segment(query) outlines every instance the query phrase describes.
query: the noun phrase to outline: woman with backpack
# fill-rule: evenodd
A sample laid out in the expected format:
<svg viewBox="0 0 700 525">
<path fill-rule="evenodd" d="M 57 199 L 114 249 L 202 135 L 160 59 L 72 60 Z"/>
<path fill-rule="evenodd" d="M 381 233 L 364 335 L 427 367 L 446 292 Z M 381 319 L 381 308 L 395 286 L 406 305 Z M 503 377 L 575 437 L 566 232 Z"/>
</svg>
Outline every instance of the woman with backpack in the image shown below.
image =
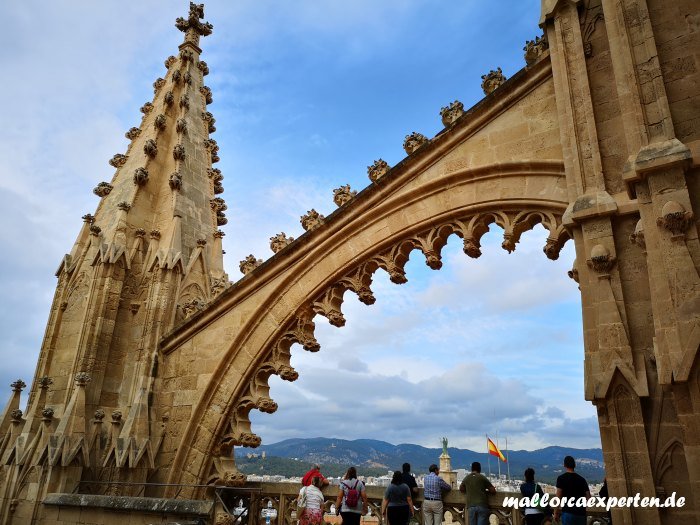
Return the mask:
<svg viewBox="0 0 700 525">
<path fill-rule="evenodd" d="M 340 513 L 343 525 L 359 525 L 361 516 L 367 512 L 368 505 L 364 482 L 357 479 L 357 473 L 355 467 L 350 467 L 347 471 L 344 477 L 340 482 L 338 495 L 335 503 L 336 513 Z"/>
<path fill-rule="evenodd" d="M 521 494 L 525 497 L 532 499 L 536 494 L 541 501 L 541 499 L 544 493 L 541 487 L 534 481 L 535 473 L 534 468 L 527 468 L 524 473 L 525 481 L 520 487 Z M 532 505 L 525 509 L 525 521 L 526 525 L 541 525 L 546 515 L 551 517 L 551 511 L 548 506 L 544 508 L 539 505 Z"/>
</svg>

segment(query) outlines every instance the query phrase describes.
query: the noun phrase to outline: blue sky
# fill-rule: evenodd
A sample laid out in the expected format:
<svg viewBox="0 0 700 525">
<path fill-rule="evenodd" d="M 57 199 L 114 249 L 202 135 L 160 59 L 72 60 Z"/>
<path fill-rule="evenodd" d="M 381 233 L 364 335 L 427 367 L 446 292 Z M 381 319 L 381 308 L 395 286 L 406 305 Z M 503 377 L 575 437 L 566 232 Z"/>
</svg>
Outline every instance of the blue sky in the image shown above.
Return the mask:
<svg viewBox="0 0 700 525">
<path fill-rule="evenodd" d="M 402 138 L 414 130 L 431 137 L 442 129 L 438 110 L 458 98 L 468 108 L 481 99 L 480 76 L 499 65 L 508 78 L 524 66 L 522 46 L 538 34 L 539 0 L 437 2 L 424 0 L 343 1 L 224 0 L 206 3 L 206 19 L 214 24 L 214 34 L 202 40 L 203 56 L 212 71 L 205 81 L 213 89 L 216 123 L 229 220 L 225 229 L 226 268 L 232 280 L 239 279 L 238 262 L 250 253 L 264 259 L 270 256 L 269 237 L 281 231 L 297 238 L 303 231 L 298 218 L 312 207 L 327 215 L 334 209 L 332 190 L 346 183 L 359 190 L 369 184 L 365 168 L 380 156 L 393 165 L 403 158 Z M 468 259 L 453 238 L 445 249 L 443 270 L 432 272 L 416 257 L 407 264 L 408 284 L 396 287 L 378 273 L 375 305 L 368 307 L 349 299 L 344 306 L 348 325 L 340 330 L 317 318 L 321 356 L 294 351 L 293 362 L 302 376 L 293 385 L 272 379 L 272 395 L 281 407 L 275 415 L 254 414 L 253 427 L 267 443 L 309 432 L 298 423 L 313 418 L 316 435 L 351 438 L 366 437 L 436 446 L 444 434 L 457 446 L 482 447 L 484 432 L 507 434 L 514 449 L 549 445 L 600 446 L 594 408 L 583 400 L 583 352 L 578 289 L 565 275 L 575 256 L 570 242 L 556 263 L 543 256 L 544 229 L 525 234 L 514 255 L 501 250 L 499 230 L 487 234 L 481 259 Z M 0 61 L 6 80 L 0 87 L 3 104 L 0 115 L 0 209 L 3 255 L 0 259 L 0 330 L 0 385 L 32 377 L 55 284 L 53 274 L 63 254 L 69 251 L 81 224 L 80 216 L 95 209 L 94 185 L 113 176 L 107 160 L 127 147 L 124 132 L 140 121 L 139 106 L 152 98 L 152 82 L 164 73 L 163 59 L 175 52 L 183 36 L 172 23 L 187 11 L 187 2 L 42 2 L 31 0 L 0 5 L 5 30 L 0 35 Z M 358 401 L 348 408 L 347 392 L 357 392 Z"/>
</svg>

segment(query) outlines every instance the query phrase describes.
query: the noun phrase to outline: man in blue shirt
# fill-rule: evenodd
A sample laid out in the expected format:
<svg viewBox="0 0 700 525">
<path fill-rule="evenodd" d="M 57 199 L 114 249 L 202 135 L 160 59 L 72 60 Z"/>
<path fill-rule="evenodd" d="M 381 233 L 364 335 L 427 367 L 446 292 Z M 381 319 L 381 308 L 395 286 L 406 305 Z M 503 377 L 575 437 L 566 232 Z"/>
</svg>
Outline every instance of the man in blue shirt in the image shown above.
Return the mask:
<svg viewBox="0 0 700 525">
<path fill-rule="evenodd" d="M 424 501 L 422 506 L 423 516 L 423 525 L 442 525 L 443 517 L 443 513 L 442 492 L 448 492 L 452 489 L 444 480 L 439 477 L 439 469 L 436 464 L 432 464 L 429 468 L 429 473 L 424 479 Z"/>
</svg>

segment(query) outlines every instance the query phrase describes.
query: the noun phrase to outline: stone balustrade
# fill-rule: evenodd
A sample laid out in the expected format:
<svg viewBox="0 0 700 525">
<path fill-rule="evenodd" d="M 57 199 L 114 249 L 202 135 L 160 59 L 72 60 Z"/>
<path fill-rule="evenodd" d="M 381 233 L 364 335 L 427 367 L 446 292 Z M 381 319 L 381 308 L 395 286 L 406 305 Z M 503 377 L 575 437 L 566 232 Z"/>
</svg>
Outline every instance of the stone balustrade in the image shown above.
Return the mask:
<svg viewBox="0 0 700 525">
<path fill-rule="evenodd" d="M 266 521 L 263 510 L 269 508 L 276 510 L 274 519 L 270 519 L 270 525 L 297 525 L 296 508 L 296 500 L 301 484 L 288 483 L 248 482 L 244 488 L 228 490 L 222 489 L 218 491 L 220 500 L 232 514 L 241 514 L 233 509 L 242 501 L 245 510 L 237 523 L 248 525 L 263 525 Z M 491 523 L 502 525 L 521 525 L 525 522 L 519 510 L 507 509 L 501 505 L 505 496 L 521 497 L 519 493 L 501 493 L 489 496 L 489 503 L 492 510 Z M 462 525 L 468 525 L 465 515 L 465 496 L 456 490 L 444 495 L 444 522 Z M 367 486 L 366 491 L 369 504 L 369 511 L 362 521 L 363 525 L 384 525 L 381 513 L 381 506 L 385 487 Z M 338 486 L 324 487 L 326 515 L 324 521 L 331 524 L 340 523 L 340 519 L 330 512 L 335 503 L 338 492 Z M 412 523 L 422 525 L 422 514 L 419 509 L 423 501 L 423 490 L 419 488 L 420 492 L 413 505 L 418 509 Z M 589 509 L 589 523 L 604 514 L 598 509 Z"/>
</svg>

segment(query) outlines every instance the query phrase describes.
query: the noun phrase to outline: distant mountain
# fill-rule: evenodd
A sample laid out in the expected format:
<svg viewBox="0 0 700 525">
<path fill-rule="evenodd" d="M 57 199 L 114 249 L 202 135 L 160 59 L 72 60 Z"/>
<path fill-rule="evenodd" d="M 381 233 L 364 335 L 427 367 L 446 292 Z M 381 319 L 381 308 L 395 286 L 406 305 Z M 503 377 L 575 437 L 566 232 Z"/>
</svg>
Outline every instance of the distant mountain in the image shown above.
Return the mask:
<svg viewBox="0 0 700 525">
<path fill-rule="evenodd" d="M 295 475 L 294 471 L 303 471 L 310 463 L 319 463 L 336 472 L 353 465 L 371 475 L 390 470 L 400 469 L 404 462 L 411 463 L 413 472 L 426 472 L 431 463 L 437 463 L 442 450 L 438 448 L 428 448 L 413 444 L 394 445 L 379 440 L 363 439 L 352 441 L 318 437 L 320 438 L 291 439 L 268 445 L 262 445 L 254 450 L 237 448 L 236 453 L 241 470 L 248 472 Z M 569 454 L 577 460 L 577 471 L 591 483 L 601 482 L 605 474 L 601 449 L 579 449 L 555 446 L 532 451 L 518 450 L 508 452 L 511 476 L 522 479 L 525 468 L 534 467 L 539 480 L 552 483 L 563 470 L 563 458 Z M 493 473 L 498 469 L 497 459 L 484 453 L 450 447 L 448 451 L 451 457 L 453 469 L 469 469 L 472 461 L 481 461 L 483 471 L 488 471 L 489 457 Z M 266 461 L 253 457 L 247 458 L 248 454 L 262 454 L 266 454 Z M 506 473 L 508 466 L 501 462 L 501 472 Z M 292 461 L 281 462 L 272 458 L 285 458 Z M 274 462 L 276 472 L 270 470 Z"/>
</svg>

